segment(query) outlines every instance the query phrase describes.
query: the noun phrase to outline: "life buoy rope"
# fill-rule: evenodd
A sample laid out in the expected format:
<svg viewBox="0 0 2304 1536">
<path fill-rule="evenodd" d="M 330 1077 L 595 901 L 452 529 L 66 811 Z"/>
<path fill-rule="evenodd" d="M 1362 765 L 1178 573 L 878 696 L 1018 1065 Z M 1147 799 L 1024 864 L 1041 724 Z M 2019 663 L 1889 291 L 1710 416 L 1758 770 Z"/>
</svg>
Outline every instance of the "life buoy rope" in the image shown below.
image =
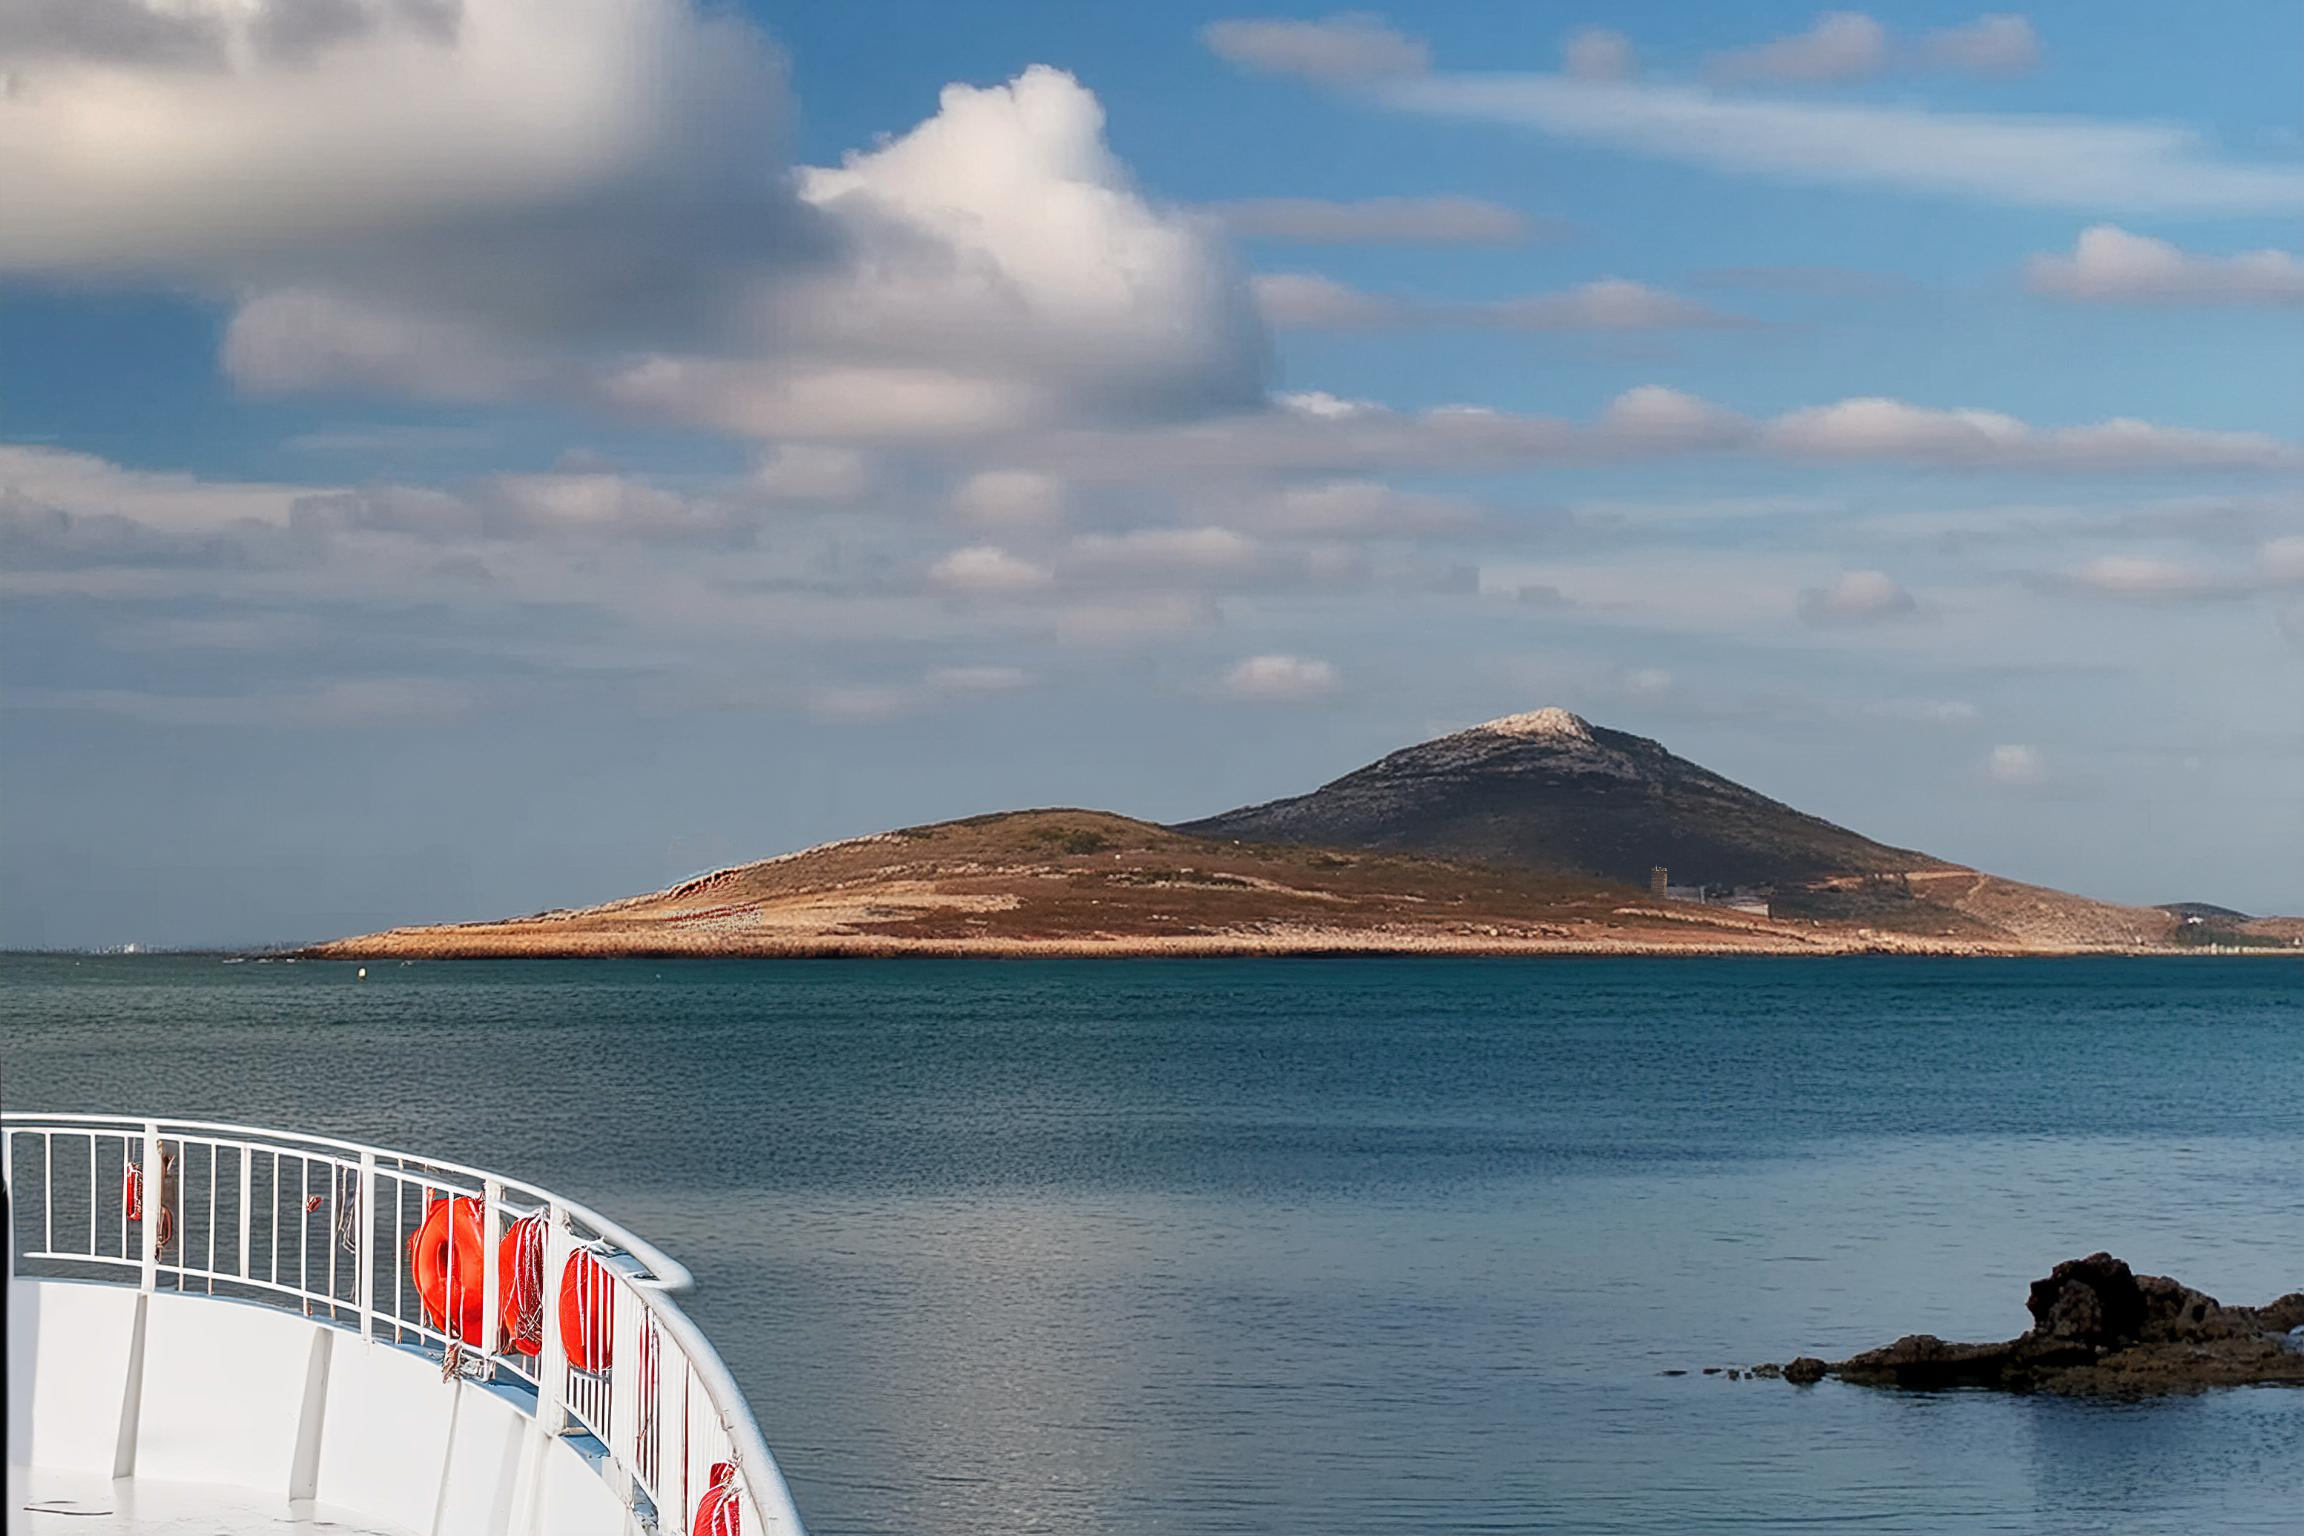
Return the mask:
<svg viewBox="0 0 2304 1536">
<path fill-rule="evenodd" d="M 504 1297 L 500 1321 L 511 1347 L 532 1357 L 541 1353 L 544 1298 L 545 1219 L 541 1210 L 518 1219 L 509 1226 L 499 1247 L 499 1271 Z"/>
<path fill-rule="evenodd" d="M 465 1195 L 434 1202 L 420 1228 L 408 1241 L 408 1260 L 427 1321 L 449 1333 L 451 1342 L 480 1343 L 485 1320 L 484 1244 L 481 1203 Z M 541 1210 L 513 1221 L 498 1246 L 498 1320 L 503 1346 L 531 1356 L 541 1354 L 545 1289 L 546 1217 Z M 573 1252 L 561 1272 L 556 1309 L 564 1354 L 570 1367 L 587 1372 L 605 1372 L 613 1361 L 614 1277 L 593 1253 L 580 1248 Z M 655 1365 L 644 1339 L 643 1372 Z"/>
<path fill-rule="evenodd" d="M 163 1148 L 161 1155 L 161 1191 L 158 1205 L 156 1251 L 164 1253 L 172 1244 L 175 1227 L 173 1207 L 176 1195 L 178 1154 Z M 140 1163 L 130 1160 L 124 1163 L 122 1186 L 123 1213 L 129 1222 L 139 1223 L 144 1220 L 144 1171 Z"/>
<path fill-rule="evenodd" d="M 613 1282 L 609 1271 L 592 1254 L 581 1249 L 574 1252 L 562 1272 L 558 1302 L 559 1325 L 563 1347 L 570 1364 L 580 1370 L 600 1372 L 609 1369 L 613 1354 Z"/>
<path fill-rule="evenodd" d="M 729 1461 L 712 1464 L 707 1489 L 698 1502 L 691 1526 L 691 1536 L 741 1536 L 740 1508 L 735 1483 L 735 1463 Z"/>
</svg>

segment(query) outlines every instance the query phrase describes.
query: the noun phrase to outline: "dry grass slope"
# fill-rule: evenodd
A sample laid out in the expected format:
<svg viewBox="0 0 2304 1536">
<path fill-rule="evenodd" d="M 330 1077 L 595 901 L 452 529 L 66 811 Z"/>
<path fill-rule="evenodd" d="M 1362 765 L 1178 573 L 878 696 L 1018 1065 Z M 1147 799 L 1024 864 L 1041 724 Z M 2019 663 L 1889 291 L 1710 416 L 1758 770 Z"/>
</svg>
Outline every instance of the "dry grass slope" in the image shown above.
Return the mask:
<svg viewBox="0 0 2304 1536">
<path fill-rule="evenodd" d="M 526 956 L 1411 953 L 1841 953 L 1855 951 L 1992 953 L 2152 944 L 2145 924 L 2115 909 L 1958 869 L 1913 874 L 1910 894 L 1813 917 L 1763 918 L 1715 907 L 1651 902 L 1644 891 L 1585 877 L 1416 857 L 1208 839 L 1101 811 L 1058 809 L 997 814 L 876 834 L 714 872 L 661 891 L 591 907 L 500 921 L 399 929 L 320 945 L 310 953 L 341 958 Z"/>
</svg>

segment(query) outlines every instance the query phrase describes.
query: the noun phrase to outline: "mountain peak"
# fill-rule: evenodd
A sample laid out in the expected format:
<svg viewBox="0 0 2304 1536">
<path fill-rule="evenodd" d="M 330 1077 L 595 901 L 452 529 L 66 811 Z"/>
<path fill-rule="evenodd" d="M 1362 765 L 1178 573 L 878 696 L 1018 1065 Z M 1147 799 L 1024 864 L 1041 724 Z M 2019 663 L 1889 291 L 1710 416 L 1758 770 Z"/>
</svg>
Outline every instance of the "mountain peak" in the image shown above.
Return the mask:
<svg viewBox="0 0 2304 1536">
<path fill-rule="evenodd" d="M 1539 737 L 1591 742 L 1593 738 L 1590 723 L 1569 710 L 1555 706 L 1549 706 L 1532 711 L 1503 716 L 1471 728 L 1473 732 L 1521 737 Z"/>
<path fill-rule="evenodd" d="M 1660 864 L 1682 883 L 1732 885 L 1793 884 L 1951 867 L 1914 851 L 1892 848 L 1768 798 L 1672 753 L 1657 741 L 1591 724 L 1565 708 L 1549 707 L 1509 715 L 1393 752 L 1312 792 L 1185 823 L 1180 831 L 1228 839 L 1421 854 L 1452 860 L 1592 875 L 1638 885 Z"/>
</svg>

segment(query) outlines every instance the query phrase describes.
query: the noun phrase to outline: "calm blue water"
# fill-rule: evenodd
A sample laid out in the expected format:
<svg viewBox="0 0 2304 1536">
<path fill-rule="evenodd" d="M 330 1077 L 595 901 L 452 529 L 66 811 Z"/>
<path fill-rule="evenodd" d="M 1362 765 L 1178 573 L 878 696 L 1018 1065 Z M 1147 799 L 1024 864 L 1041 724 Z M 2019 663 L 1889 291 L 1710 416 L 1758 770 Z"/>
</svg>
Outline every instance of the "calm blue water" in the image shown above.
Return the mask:
<svg viewBox="0 0 2304 1536">
<path fill-rule="evenodd" d="M 812 1524 L 821 1534 L 1667 1532 L 1744 1529 L 1894 1532 L 2293 1532 L 2304 1528 L 2304 1392 L 2248 1391 L 2133 1406 L 1793 1387 L 1658 1372 L 1852 1351 L 1912 1330 L 1992 1338 L 2021 1330 L 2023 1283 L 2058 1259 L 2103 1247 L 2241 1302 L 2304 1286 L 2304 968 L 2281 960 L 1897 961 L 608 962 L 347 967 L 178 960 L 0 959 L 0 1095 L 9 1106 L 250 1118 L 438 1152 L 555 1185 L 614 1212 L 690 1261 L 701 1281 L 692 1308 L 745 1384 Z"/>
</svg>

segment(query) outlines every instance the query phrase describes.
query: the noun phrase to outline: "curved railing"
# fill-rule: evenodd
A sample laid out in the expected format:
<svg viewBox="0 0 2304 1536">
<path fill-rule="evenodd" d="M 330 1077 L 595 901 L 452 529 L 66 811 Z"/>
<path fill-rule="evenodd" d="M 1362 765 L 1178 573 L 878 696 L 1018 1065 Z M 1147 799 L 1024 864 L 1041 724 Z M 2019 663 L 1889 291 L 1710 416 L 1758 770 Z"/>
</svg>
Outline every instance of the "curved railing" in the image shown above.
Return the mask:
<svg viewBox="0 0 2304 1536">
<path fill-rule="evenodd" d="M 747 1532 L 805 1536 L 782 1476 L 741 1393 L 716 1350 L 669 1296 L 693 1284 L 687 1268 L 618 1223 L 565 1196 L 463 1164 L 332 1138 L 215 1122 L 100 1115 L 0 1114 L 0 1166 L 8 1177 L 18 1274 L 105 1275 L 151 1290 L 196 1291 L 296 1307 L 374 1340 L 430 1352 L 448 1373 L 528 1387 L 542 1431 L 596 1439 L 609 1485 L 664 1536 L 688 1536 L 692 1514 L 715 1478 L 729 1483 Z M 461 1199 L 479 1220 L 484 1322 L 470 1339 L 454 1300 L 473 1279 L 456 1272 L 460 1244 L 446 1243 L 445 1307 L 427 1307 L 415 1283 L 410 1242 L 438 1201 Z M 501 1273 L 500 1242 L 510 1223 L 531 1218 L 541 1223 L 543 1298 L 530 1355 L 505 1334 L 496 1302 L 512 1278 Z M 575 1338 L 563 1336 L 563 1277 L 574 1292 Z"/>
</svg>

